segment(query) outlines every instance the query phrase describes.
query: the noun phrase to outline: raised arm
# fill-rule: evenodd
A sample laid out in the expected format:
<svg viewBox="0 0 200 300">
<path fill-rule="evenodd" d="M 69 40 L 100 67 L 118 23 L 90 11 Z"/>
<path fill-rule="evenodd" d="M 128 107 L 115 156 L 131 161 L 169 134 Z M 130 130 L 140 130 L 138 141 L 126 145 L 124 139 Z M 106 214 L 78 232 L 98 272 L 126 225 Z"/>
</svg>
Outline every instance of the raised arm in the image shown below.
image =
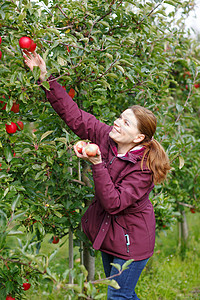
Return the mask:
<svg viewBox="0 0 200 300">
<path fill-rule="evenodd" d="M 68 94 L 62 86 L 51 76 L 49 80 L 50 85 L 50 89 L 49 91 L 45 89 L 45 93 L 47 98 L 56 112 L 72 130 L 72 131 L 82 139 L 88 139 L 95 143 L 100 144 L 103 136 L 111 130 L 110 126 L 103 123 L 96 119 L 93 115 L 81 110 Z M 35 52 L 31 53 L 27 51 L 24 51 L 25 54 L 24 57 L 26 65 L 32 70 L 34 66 L 38 66 L 41 71 L 40 80 L 44 81 L 47 73 L 46 69 L 46 65 L 44 61 L 39 54 Z"/>
</svg>

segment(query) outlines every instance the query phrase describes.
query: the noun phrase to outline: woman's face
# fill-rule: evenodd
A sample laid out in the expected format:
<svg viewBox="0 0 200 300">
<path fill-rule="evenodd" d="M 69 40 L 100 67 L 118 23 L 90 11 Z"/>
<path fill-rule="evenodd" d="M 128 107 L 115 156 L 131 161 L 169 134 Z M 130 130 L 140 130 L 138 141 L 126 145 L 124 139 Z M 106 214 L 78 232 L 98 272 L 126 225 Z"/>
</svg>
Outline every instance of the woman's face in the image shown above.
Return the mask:
<svg viewBox="0 0 200 300">
<path fill-rule="evenodd" d="M 137 127 L 137 120 L 135 116 L 135 115 L 131 109 L 127 109 L 121 114 L 119 118 L 114 121 L 113 129 L 112 130 L 109 135 L 117 144 L 121 146 L 122 145 L 126 146 L 131 149 L 137 143 L 141 142 L 145 137 L 145 135 L 140 133 Z"/>
</svg>

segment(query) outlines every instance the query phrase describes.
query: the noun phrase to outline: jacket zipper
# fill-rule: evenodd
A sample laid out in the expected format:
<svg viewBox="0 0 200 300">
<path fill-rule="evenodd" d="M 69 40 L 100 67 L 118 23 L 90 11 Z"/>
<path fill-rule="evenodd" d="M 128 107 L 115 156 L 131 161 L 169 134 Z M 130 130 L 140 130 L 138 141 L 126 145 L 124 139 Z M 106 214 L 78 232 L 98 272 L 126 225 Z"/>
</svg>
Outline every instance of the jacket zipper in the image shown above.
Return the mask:
<svg viewBox="0 0 200 300">
<path fill-rule="evenodd" d="M 109 163 L 111 165 L 116 157 L 114 156 Z"/>
<path fill-rule="evenodd" d="M 127 234 L 125 234 L 126 241 L 127 249 L 127 253 L 129 253 L 129 249 L 130 243 L 129 235 Z"/>
</svg>

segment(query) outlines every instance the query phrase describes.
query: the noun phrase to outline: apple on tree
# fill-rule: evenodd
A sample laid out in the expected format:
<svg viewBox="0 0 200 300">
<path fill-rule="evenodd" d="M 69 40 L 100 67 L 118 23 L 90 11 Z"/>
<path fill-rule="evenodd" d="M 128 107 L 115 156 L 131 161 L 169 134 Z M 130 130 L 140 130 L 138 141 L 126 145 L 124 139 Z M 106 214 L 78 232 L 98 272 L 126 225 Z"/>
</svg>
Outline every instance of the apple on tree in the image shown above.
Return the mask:
<svg viewBox="0 0 200 300">
<path fill-rule="evenodd" d="M 36 47 L 36 42 L 35 44 L 33 40 L 31 40 L 31 44 L 28 50 L 28 51 L 32 52 L 35 51 Z"/>
<path fill-rule="evenodd" d="M 15 112 L 13 113 L 18 113 L 19 111 L 19 103 L 18 105 L 15 101 L 12 106 L 11 111 Z"/>
<path fill-rule="evenodd" d="M 24 36 L 19 39 L 19 44 L 20 48 L 25 49 L 31 52 L 33 52 L 36 48 L 36 43 L 34 43 L 34 41 L 30 38 L 26 36 Z"/>
<path fill-rule="evenodd" d="M 68 93 L 69 96 L 73 99 L 75 95 L 75 90 L 72 88 L 71 87 Z"/>
<path fill-rule="evenodd" d="M 26 291 L 30 289 L 31 285 L 28 281 L 27 279 L 27 282 L 23 283 L 23 286 L 22 287 L 24 291 Z"/>
<path fill-rule="evenodd" d="M 2 54 L 1 49 L 0 51 L 0 60 L 2 56 Z"/>
<path fill-rule="evenodd" d="M 10 125 L 6 124 L 5 123 L 7 133 L 12 134 L 16 132 L 17 130 L 17 125 L 13 122 L 12 121 Z"/>
<path fill-rule="evenodd" d="M 17 127 L 18 132 L 19 131 L 23 130 L 24 126 L 23 122 L 21 121 L 17 121 L 17 125 L 16 123 Z"/>
<path fill-rule="evenodd" d="M 0 44 L 1 46 L 2 39 L 0 35 Z"/>
<path fill-rule="evenodd" d="M 15 298 L 14 298 L 9 295 L 6 297 L 6 300 L 15 300 Z"/>
<path fill-rule="evenodd" d="M 57 236 L 53 236 L 53 241 L 52 242 L 53 244 L 57 244 L 59 242 L 59 238 Z"/>
</svg>

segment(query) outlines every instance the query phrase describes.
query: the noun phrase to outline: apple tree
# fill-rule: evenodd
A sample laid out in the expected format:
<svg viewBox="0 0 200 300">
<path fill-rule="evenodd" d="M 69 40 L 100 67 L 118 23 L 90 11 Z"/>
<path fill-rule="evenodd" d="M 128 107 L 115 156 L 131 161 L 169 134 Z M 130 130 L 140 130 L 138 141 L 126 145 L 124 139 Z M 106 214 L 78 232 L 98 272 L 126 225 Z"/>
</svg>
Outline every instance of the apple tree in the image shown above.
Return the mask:
<svg viewBox="0 0 200 300">
<path fill-rule="evenodd" d="M 158 128 L 155 138 L 160 141 L 166 150 L 172 163 L 172 170 L 166 183 L 157 186 L 151 196 L 155 209 L 158 230 L 169 228 L 181 215 L 183 204 L 198 210 L 199 184 L 198 166 L 199 136 L 199 57 L 196 45 L 185 29 L 185 20 L 190 10 L 194 8 L 192 1 L 134 1 L 112 0 L 99 2 L 95 1 L 14 1 L 3 1 L 0 5 L 0 34 L 1 38 L 0 83 L 0 130 L 1 134 L 0 149 L 0 262 L 0 294 L 3 300 L 8 294 L 18 299 L 27 296 L 22 284 L 29 282 L 33 286 L 42 281 L 47 285 L 64 286 L 71 276 L 76 283 L 78 276 L 70 275 L 67 266 L 60 278 L 49 265 L 56 252 L 50 255 L 41 254 L 40 249 L 45 237 L 49 236 L 49 243 L 63 243 L 74 233 L 74 246 L 78 246 L 82 252 L 84 243 L 93 255 L 91 248 L 80 227 L 81 216 L 92 199 L 94 192 L 90 167 L 87 163 L 79 162 L 73 152 L 73 146 L 78 139 L 57 115 L 46 100 L 44 90 L 49 88 L 49 81 L 38 83 L 40 73 L 37 67 L 32 72 L 24 65 L 23 52 L 18 41 L 23 37 L 29 37 L 36 45 L 36 50 L 45 59 L 48 70 L 78 104 L 80 108 L 92 113 L 100 120 L 111 124 L 119 113 L 133 104 L 143 105 L 154 111 L 158 119 Z M 92 293 L 96 296 L 98 292 L 90 287 L 85 288 L 87 294 Z M 77 288 L 74 293 L 80 293 L 85 289 Z M 170 5 L 171 11 L 169 14 L 166 5 Z M 181 13 L 181 18 L 177 19 L 177 13 Z"/>
</svg>

